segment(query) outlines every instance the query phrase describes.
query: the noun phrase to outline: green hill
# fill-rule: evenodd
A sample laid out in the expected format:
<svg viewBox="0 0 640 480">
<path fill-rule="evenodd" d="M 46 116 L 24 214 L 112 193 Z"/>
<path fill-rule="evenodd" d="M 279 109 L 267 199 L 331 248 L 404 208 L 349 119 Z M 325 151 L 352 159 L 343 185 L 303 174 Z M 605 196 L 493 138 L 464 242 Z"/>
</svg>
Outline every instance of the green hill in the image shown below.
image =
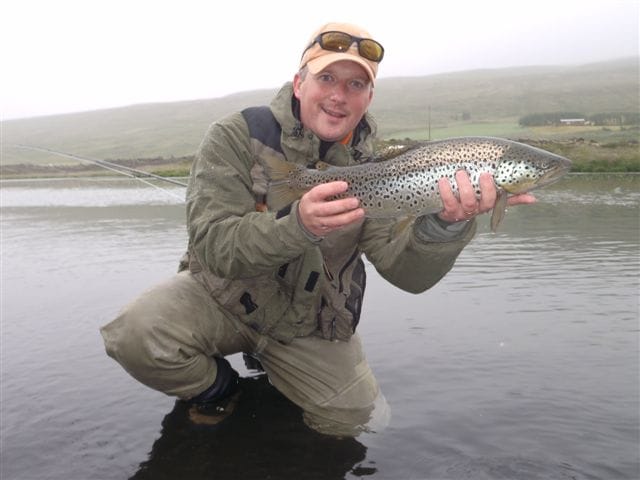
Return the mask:
<svg viewBox="0 0 640 480">
<path fill-rule="evenodd" d="M 431 138 L 469 134 L 495 135 L 518 138 L 540 135 L 518 126 L 518 118 L 537 112 L 568 111 L 582 112 L 586 115 L 613 111 L 636 112 L 640 110 L 638 91 L 639 58 L 627 58 L 579 66 L 539 66 L 469 71 L 418 77 L 383 78 L 378 80 L 374 102 L 371 109 L 378 122 L 380 136 L 384 138 L 426 138 L 431 126 Z M 63 158 L 14 147 L 18 144 L 42 147 L 102 159 L 178 158 L 193 155 L 208 125 L 220 117 L 249 105 L 267 104 L 276 91 L 271 89 L 239 93 L 221 98 L 194 101 L 137 105 L 105 110 L 4 121 L 0 124 L 2 131 L 2 148 L 1 165 L 26 164 L 74 163 Z"/>
</svg>

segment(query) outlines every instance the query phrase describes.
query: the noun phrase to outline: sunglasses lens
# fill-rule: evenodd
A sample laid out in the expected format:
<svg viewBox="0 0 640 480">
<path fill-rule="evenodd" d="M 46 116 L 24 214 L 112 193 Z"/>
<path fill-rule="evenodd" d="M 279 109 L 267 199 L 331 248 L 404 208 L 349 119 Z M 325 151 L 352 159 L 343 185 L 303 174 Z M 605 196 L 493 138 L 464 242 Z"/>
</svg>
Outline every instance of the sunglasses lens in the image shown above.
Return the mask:
<svg viewBox="0 0 640 480">
<path fill-rule="evenodd" d="M 369 39 L 364 39 L 359 42 L 359 51 L 360 55 L 369 60 L 377 62 L 381 61 L 383 57 L 384 51 L 381 45 L 377 42 L 373 40 Z"/>
<path fill-rule="evenodd" d="M 320 38 L 320 44 L 323 49 L 339 52 L 346 51 L 349 49 L 354 40 L 351 36 L 345 33 L 341 32 L 327 32 L 322 34 Z"/>
<path fill-rule="evenodd" d="M 374 40 L 370 39 L 362 39 L 343 32 L 332 31 L 323 33 L 317 38 L 318 42 L 322 49 L 338 52 L 344 52 L 348 50 L 355 41 L 358 45 L 358 51 L 361 56 L 371 61 L 378 62 L 382 60 L 384 54 L 384 50 L 381 44 Z M 307 48 L 310 48 L 312 44 Z"/>
</svg>

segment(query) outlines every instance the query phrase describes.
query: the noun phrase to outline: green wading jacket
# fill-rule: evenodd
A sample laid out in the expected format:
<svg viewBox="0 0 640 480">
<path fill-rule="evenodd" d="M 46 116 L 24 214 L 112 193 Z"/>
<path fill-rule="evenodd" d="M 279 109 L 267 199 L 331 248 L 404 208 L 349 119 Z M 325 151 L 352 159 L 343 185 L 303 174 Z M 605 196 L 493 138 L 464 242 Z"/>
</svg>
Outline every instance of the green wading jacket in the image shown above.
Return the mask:
<svg viewBox="0 0 640 480">
<path fill-rule="evenodd" d="M 181 263 L 181 270 L 188 269 L 208 290 L 227 316 L 236 318 L 260 332 L 286 343 L 296 337 L 314 334 L 332 340 L 347 340 L 353 333 L 359 320 L 365 285 L 363 253 L 385 279 L 405 291 L 419 293 L 436 284 L 452 267 L 457 256 L 475 234 L 475 222 L 471 222 L 452 238 L 431 240 L 423 234 L 417 236 L 416 227 L 396 229 L 397 219 L 369 219 L 331 234 L 318 242 L 302 229 L 297 217 L 297 202 L 278 211 L 268 204 L 266 211 L 255 207 L 264 203 L 268 180 L 262 165 L 263 156 L 276 156 L 311 168 L 320 160 L 321 140 L 298 121 L 293 112 L 296 107 L 290 82 L 281 89 L 269 107 L 252 108 L 231 115 L 213 124 L 204 137 L 193 164 L 187 194 L 188 253 Z M 322 160 L 333 165 L 343 166 L 356 164 L 372 157 L 375 125 L 367 114 L 358 127 L 351 145 L 332 144 Z"/>
</svg>

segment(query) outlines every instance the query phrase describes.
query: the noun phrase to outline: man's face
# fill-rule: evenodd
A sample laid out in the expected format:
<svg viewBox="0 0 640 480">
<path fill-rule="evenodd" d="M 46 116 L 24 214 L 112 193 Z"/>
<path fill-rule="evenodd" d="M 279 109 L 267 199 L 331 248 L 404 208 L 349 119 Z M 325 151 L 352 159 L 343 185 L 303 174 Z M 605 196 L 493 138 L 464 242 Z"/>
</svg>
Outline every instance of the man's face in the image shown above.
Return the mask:
<svg viewBox="0 0 640 480">
<path fill-rule="evenodd" d="M 305 127 L 311 130 L 321 139 L 327 141 L 339 141 L 355 128 L 369 107 L 373 96 L 373 89 L 369 78 L 365 70 L 357 63 L 347 60 L 333 63 L 315 75 L 308 72 L 303 80 L 299 74 L 295 75 L 293 84 L 294 88 L 294 94 L 300 103 L 300 119 Z"/>
</svg>

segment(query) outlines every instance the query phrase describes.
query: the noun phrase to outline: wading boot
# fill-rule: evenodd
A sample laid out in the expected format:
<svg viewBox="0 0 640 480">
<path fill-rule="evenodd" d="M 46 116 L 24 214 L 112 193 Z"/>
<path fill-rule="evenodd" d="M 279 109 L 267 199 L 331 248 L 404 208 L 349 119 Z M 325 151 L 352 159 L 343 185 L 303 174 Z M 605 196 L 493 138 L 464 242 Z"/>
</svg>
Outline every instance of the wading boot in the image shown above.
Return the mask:
<svg viewBox="0 0 640 480">
<path fill-rule="evenodd" d="M 240 392 L 238 388 L 238 381 L 239 375 L 231 366 L 227 360 L 219 357 L 215 357 L 218 369 L 216 378 L 213 384 L 208 388 L 188 401 L 191 405 L 188 412 L 190 420 L 195 424 L 213 425 L 217 424 L 229 416 L 234 410 L 237 403 Z"/>
</svg>

